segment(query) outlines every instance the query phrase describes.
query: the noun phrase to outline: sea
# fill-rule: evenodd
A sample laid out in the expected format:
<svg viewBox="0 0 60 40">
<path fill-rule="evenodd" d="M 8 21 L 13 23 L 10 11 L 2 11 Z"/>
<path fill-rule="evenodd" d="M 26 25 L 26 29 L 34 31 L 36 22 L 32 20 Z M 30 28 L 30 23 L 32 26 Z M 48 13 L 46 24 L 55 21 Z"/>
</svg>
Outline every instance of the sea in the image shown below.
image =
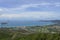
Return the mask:
<svg viewBox="0 0 60 40">
<path fill-rule="evenodd" d="M 38 21 L 10 21 L 6 24 L 1 25 L 0 23 L 0 27 L 3 26 L 13 27 L 20 26 L 38 26 L 49 25 L 54 24 L 52 22 L 48 22 Z"/>
</svg>

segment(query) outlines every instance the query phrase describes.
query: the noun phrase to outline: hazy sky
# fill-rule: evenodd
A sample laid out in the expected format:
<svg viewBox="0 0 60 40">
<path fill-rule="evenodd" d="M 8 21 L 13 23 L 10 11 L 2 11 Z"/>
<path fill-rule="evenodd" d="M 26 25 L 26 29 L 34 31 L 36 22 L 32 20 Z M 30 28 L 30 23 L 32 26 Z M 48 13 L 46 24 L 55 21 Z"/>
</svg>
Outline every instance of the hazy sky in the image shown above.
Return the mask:
<svg viewBox="0 0 60 40">
<path fill-rule="evenodd" d="M 60 0 L 0 0 L 0 19 L 6 19 L 13 20 L 11 19 L 18 20 L 18 19 L 21 20 L 36 20 L 49 19 L 47 20 L 52 19 L 60 19 Z"/>
</svg>

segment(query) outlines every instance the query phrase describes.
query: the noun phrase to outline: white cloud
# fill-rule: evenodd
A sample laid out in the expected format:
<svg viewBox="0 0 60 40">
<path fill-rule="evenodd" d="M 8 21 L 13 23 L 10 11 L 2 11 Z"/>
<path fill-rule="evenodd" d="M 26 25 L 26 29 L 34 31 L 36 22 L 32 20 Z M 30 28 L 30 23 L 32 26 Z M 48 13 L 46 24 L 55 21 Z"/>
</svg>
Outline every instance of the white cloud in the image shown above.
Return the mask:
<svg viewBox="0 0 60 40">
<path fill-rule="evenodd" d="M 26 8 L 33 7 L 37 7 L 42 6 L 53 5 L 50 3 L 40 3 L 38 4 L 27 4 L 19 6 L 20 7 L 13 8 L 10 10 L 25 10 Z"/>
<path fill-rule="evenodd" d="M 55 3 L 56 7 L 60 7 L 60 3 Z"/>
<path fill-rule="evenodd" d="M 2 14 L 0 17 L 0 18 L 4 18 L 13 19 L 13 18 L 18 19 L 16 18 L 20 19 L 23 18 L 21 19 L 26 19 L 24 18 L 29 19 L 37 19 L 35 20 L 42 19 L 49 19 L 47 18 L 51 19 L 59 17 L 59 15 L 54 13 L 55 12 L 22 12 L 24 13 L 16 14 Z"/>
<path fill-rule="evenodd" d="M 15 8 L 11 8 L 11 10 L 26 10 L 26 8 L 32 7 L 36 7 L 45 6 L 49 6 L 56 7 L 60 7 L 60 3 L 52 3 L 42 2 L 42 3 L 30 4 L 21 5 L 21 6 Z M 52 5 L 53 5 L 54 6 L 52 6 Z"/>
<path fill-rule="evenodd" d="M 0 11 L 3 11 L 3 9 L 0 9 Z"/>
<path fill-rule="evenodd" d="M 53 8 L 55 6 L 56 7 L 60 7 L 60 3 L 55 2 L 55 3 L 43 2 L 40 3 L 30 4 L 21 5 L 17 7 L 13 8 L 0 8 L 0 11 L 13 11 L 18 10 L 22 11 L 20 10 L 24 11 L 28 8 L 30 7 L 34 7 L 37 8 L 35 7 L 45 6 L 43 7 L 48 6 L 52 6 L 53 4 Z"/>
<path fill-rule="evenodd" d="M 4 12 L 5 11 L 9 11 L 9 9 L 5 8 L 0 8 L 0 11 Z"/>
</svg>

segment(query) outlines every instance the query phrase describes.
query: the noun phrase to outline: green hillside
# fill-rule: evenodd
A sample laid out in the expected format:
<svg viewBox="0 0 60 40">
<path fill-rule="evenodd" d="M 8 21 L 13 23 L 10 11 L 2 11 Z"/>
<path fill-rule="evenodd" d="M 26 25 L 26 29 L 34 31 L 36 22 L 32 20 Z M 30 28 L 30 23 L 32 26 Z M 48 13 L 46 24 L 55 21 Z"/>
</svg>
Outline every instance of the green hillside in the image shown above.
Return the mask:
<svg viewBox="0 0 60 40">
<path fill-rule="evenodd" d="M 53 34 L 51 33 L 35 33 L 27 35 L 19 33 L 20 32 L 14 32 L 16 33 L 10 32 L 0 32 L 0 40 L 60 40 L 60 34 L 58 33 Z"/>
<path fill-rule="evenodd" d="M 45 26 L 37 26 L 25 27 L 18 27 L 6 28 L 0 28 L 0 40 L 60 40 L 60 26 L 56 25 L 55 26 L 53 25 L 49 25 Z"/>
</svg>

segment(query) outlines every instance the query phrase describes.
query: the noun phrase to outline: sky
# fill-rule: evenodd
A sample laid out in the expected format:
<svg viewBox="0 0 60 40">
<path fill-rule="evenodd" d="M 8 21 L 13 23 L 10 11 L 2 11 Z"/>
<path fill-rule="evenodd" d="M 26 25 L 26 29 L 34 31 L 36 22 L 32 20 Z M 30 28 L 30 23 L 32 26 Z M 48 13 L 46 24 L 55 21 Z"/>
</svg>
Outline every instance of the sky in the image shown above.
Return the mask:
<svg viewBox="0 0 60 40">
<path fill-rule="evenodd" d="M 0 0 L 0 20 L 60 20 L 60 0 Z"/>
</svg>

